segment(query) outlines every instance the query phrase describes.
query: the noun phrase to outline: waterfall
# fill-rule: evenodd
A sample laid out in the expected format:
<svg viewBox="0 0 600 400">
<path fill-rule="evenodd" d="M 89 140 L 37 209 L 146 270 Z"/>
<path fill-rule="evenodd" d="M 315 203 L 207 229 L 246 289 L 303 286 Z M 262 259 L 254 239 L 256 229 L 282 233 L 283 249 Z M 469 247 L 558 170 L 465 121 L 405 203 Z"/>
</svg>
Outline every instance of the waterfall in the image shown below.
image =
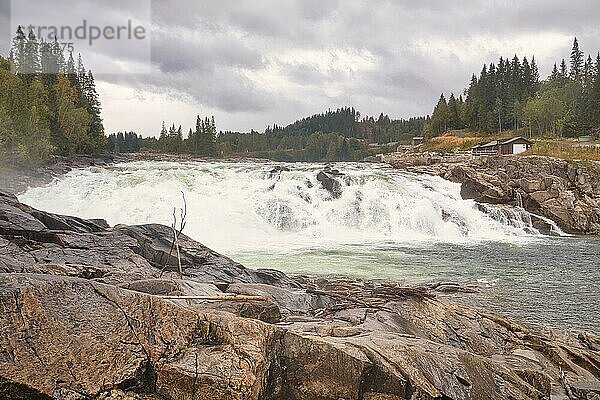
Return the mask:
<svg viewBox="0 0 600 400">
<path fill-rule="evenodd" d="M 332 196 L 315 177 L 325 166 L 321 164 L 307 164 L 243 163 L 212 162 L 208 163 L 148 162 L 123 163 L 109 168 L 91 168 L 72 171 L 44 187 L 33 188 L 20 195 L 20 200 L 40 209 L 89 218 L 105 218 L 110 224 L 171 223 L 172 209 L 181 203 L 181 191 L 185 192 L 188 208 L 188 220 L 186 234 L 221 252 L 229 253 L 244 250 L 259 250 L 313 247 L 331 248 L 338 244 L 441 242 L 468 242 L 480 240 L 515 241 L 539 233 L 533 226 L 529 213 L 514 207 L 477 206 L 473 201 L 461 199 L 459 185 L 434 176 L 411 174 L 380 165 L 341 163 L 335 165 L 344 175 L 338 178 L 342 192 L 339 197 Z"/>
<path fill-rule="evenodd" d="M 521 209 L 524 209 L 523 200 L 521 193 L 517 190 L 515 192 L 515 196 L 516 206 Z"/>
<path fill-rule="evenodd" d="M 522 195 L 519 191 L 515 191 L 515 202 L 516 206 L 506 205 L 493 205 L 479 204 L 478 206 L 481 211 L 487 214 L 492 218 L 502 224 L 511 226 L 531 234 L 539 234 L 539 231 L 535 227 L 534 219 L 544 225 L 551 235 L 556 236 L 569 236 L 562 231 L 555 222 L 545 217 L 531 213 L 524 208 L 523 199 Z"/>
</svg>

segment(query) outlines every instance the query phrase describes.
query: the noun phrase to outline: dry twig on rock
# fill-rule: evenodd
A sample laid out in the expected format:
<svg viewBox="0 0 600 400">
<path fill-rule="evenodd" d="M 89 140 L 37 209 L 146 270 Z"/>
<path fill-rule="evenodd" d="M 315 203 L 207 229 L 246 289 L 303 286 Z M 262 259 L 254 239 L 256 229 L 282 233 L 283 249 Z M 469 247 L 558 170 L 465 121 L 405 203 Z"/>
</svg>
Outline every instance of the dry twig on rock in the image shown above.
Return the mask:
<svg viewBox="0 0 600 400">
<path fill-rule="evenodd" d="M 187 204 L 184 192 L 182 190 L 183 208 L 180 208 L 180 215 L 178 220 L 176 207 L 173 208 L 173 221 L 171 227 L 173 234 L 173 239 L 167 260 L 163 269 L 166 269 L 171 256 L 174 249 L 176 250 L 177 259 L 180 278 L 183 278 L 183 271 L 181 261 L 181 257 L 179 243 L 179 237 L 186 225 L 187 209 Z"/>
<path fill-rule="evenodd" d="M 163 299 L 173 299 L 196 300 L 225 301 L 268 301 L 271 299 L 266 296 L 242 295 L 229 294 L 231 295 L 214 295 L 210 296 L 206 295 L 157 295 L 156 297 Z"/>
</svg>

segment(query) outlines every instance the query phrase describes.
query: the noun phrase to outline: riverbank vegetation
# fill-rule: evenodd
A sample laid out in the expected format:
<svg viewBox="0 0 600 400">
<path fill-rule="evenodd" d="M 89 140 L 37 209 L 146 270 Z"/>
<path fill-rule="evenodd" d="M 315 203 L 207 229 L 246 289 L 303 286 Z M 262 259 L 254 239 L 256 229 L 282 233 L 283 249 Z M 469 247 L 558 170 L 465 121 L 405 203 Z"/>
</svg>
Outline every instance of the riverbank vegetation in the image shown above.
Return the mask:
<svg viewBox="0 0 600 400">
<path fill-rule="evenodd" d="M 180 126 L 174 124 L 167 130 L 163 124 L 157 139 L 145 139 L 131 133 L 118 133 L 108 136 L 107 151 L 125 152 L 138 151 L 149 151 L 183 153 L 213 157 L 247 157 L 268 158 L 280 161 L 332 161 L 359 160 L 383 149 L 395 150 L 395 145 L 400 142 L 408 142 L 414 136 L 420 135 L 428 117 L 392 120 L 389 116 L 382 114 L 376 119 L 372 117 L 362 117 L 358 111 L 349 106 L 335 110 L 331 110 L 302 119 L 284 127 L 276 125 L 270 126 L 263 132 L 252 131 L 247 133 L 227 131 L 217 131 L 214 117 L 197 117 L 195 130 L 190 130 L 185 137 Z"/>
<path fill-rule="evenodd" d="M 75 154 L 92 154 L 103 150 L 105 141 L 104 130 L 100 113 L 100 104 L 92 72 L 85 68 L 80 54 L 76 62 L 71 52 L 66 58 L 58 42 L 49 43 L 37 39 L 32 31 L 26 36 L 20 26 L 13 41 L 9 59 L 0 56 L 0 155 L 0 163 L 7 165 L 34 163 L 44 160 L 52 154 L 68 155 Z"/>
<path fill-rule="evenodd" d="M 0 150 L 3 164 L 36 163 L 52 155 L 93 154 L 101 152 L 136 152 L 145 151 L 213 157 L 249 157 L 266 158 L 282 161 L 334 161 L 357 160 L 378 153 L 395 151 L 398 145 L 410 143 L 414 136 L 425 136 L 426 142 L 420 149 L 447 151 L 466 150 L 481 142 L 508 135 L 518 135 L 536 138 L 574 137 L 597 134 L 600 130 L 600 53 L 593 59 L 591 55 L 585 56 L 575 38 L 569 63 L 563 60 L 555 65 L 547 79 L 541 81 L 535 57 L 500 58 L 497 64 L 486 64 L 479 75 L 473 75 L 469 85 L 461 95 L 441 95 L 431 115 L 406 119 L 393 119 L 382 112 L 378 117 L 363 116 L 353 107 L 343 107 L 300 119 L 286 126 L 273 125 L 260 132 L 252 130 L 248 132 L 219 131 L 214 117 L 197 116 L 194 127 L 185 132 L 179 122 L 157 126 L 156 135 L 144 138 L 134 132 L 118 132 L 105 136 L 100 113 L 100 103 L 91 71 L 85 69 L 80 54 L 75 62 L 72 52 L 65 56 L 57 42 L 49 43 L 38 40 L 31 31 L 27 36 L 20 27 L 13 41 L 10 58 L 0 58 Z M 539 151 L 558 152 L 542 145 Z"/>
<path fill-rule="evenodd" d="M 527 151 L 526 155 L 533 155 L 546 156 L 558 158 L 571 161 L 581 160 L 590 161 L 600 161 L 600 147 L 590 146 L 581 146 L 573 143 L 552 141 L 553 140 L 544 140 L 542 141 L 536 141 L 535 145 L 529 150 Z"/>
<path fill-rule="evenodd" d="M 534 56 L 529 62 L 526 57 L 500 58 L 497 64 L 484 65 L 479 75 L 473 75 L 464 97 L 451 94 L 448 101 L 442 93 L 435 107 L 430 121 L 424 126 L 424 133 L 429 137 L 439 136 L 452 129 L 469 129 L 483 134 L 500 133 L 506 130 L 511 130 L 516 134 L 531 137 L 576 137 L 600 132 L 600 53 L 585 56 L 575 37 L 568 64 L 564 59 L 559 63 L 555 63 L 547 79 L 540 81 L 539 71 Z"/>
</svg>

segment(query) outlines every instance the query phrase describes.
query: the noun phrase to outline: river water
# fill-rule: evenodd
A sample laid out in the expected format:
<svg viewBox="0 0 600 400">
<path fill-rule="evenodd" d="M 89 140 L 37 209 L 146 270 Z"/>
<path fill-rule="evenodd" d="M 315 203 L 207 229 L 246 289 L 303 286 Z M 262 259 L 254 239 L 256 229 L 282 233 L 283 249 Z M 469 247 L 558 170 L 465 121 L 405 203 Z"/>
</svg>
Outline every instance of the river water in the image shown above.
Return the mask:
<svg viewBox="0 0 600 400">
<path fill-rule="evenodd" d="M 554 327 L 600 331 L 600 240 L 593 238 L 543 236 L 531 227 L 527 213 L 518 209 L 488 207 L 484 211 L 472 201 L 460 199 L 460 186 L 437 177 L 407 173 L 380 165 L 340 163 L 334 166 L 344 173 L 341 197 L 335 198 L 315 179 L 323 164 L 227 163 L 134 162 L 103 168 L 91 168 L 72 171 L 46 186 L 30 189 L 20 195 L 21 201 L 43 210 L 89 218 L 104 218 L 111 224 L 171 223 L 173 208 L 183 206 L 182 191 L 187 201 L 187 235 L 249 267 L 278 269 L 290 274 L 322 275 L 394 280 L 408 283 L 457 282 L 478 287 L 479 294 L 457 296 L 458 300 L 470 302 L 522 320 Z"/>
</svg>

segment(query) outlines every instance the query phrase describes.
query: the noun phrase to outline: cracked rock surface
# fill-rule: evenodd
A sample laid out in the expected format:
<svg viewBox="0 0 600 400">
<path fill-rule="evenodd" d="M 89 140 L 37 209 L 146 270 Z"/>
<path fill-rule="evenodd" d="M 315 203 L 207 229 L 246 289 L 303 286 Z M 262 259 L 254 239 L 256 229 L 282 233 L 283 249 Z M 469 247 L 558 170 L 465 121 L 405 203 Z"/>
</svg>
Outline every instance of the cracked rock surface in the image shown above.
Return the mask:
<svg viewBox="0 0 600 400">
<path fill-rule="evenodd" d="M 0 193 L 0 399 L 79 400 L 146 400 L 253 399 L 276 400 L 315 399 L 322 400 L 465 399 L 597 399 L 600 395 L 600 337 L 593 333 L 575 333 L 522 324 L 476 308 L 439 299 L 428 289 L 403 287 L 392 283 L 287 276 L 274 270 L 250 270 L 186 237 L 181 240 L 183 276 L 177 274 L 177 260 L 170 256 L 170 229 L 160 225 L 108 227 L 107 223 L 51 214 L 31 209 L 7 193 Z M 260 296 L 261 300 L 250 299 L 221 301 L 160 297 L 165 296 L 222 296 L 226 294 Z"/>
<path fill-rule="evenodd" d="M 385 161 L 394 167 L 420 173 L 434 174 L 461 184 L 461 195 L 463 199 L 473 199 L 479 203 L 517 205 L 534 214 L 552 220 L 566 233 L 596 235 L 600 234 L 600 163 L 592 161 L 586 162 L 572 161 L 540 156 L 464 157 L 458 158 L 428 157 L 413 155 L 397 156 L 390 156 Z M 551 227 L 542 219 L 533 218 L 533 226 L 545 234 L 552 234 Z"/>
</svg>

